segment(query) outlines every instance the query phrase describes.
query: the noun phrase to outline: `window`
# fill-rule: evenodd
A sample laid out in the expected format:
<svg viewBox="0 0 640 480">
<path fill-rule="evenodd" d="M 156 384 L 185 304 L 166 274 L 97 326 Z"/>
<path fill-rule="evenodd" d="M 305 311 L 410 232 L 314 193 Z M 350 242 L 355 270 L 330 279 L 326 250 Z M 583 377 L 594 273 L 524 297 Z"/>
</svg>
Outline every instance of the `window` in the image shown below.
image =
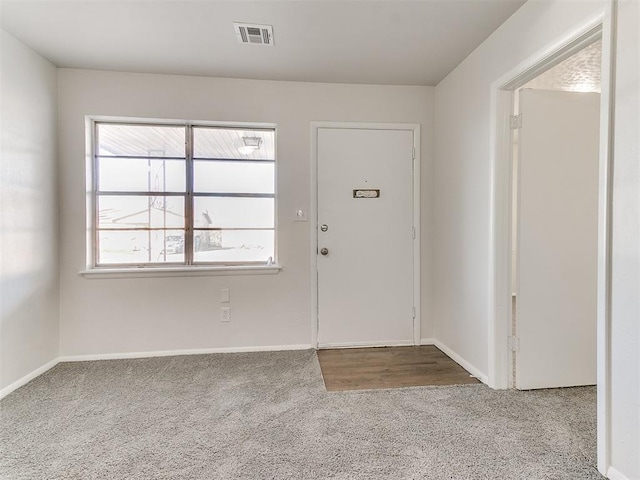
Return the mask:
<svg viewBox="0 0 640 480">
<path fill-rule="evenodd" d="M 241 265 L 272 264 L 275 256 L 275 130 L 194 125 L 140 124 L 127 123 L 95 122 L 93 151 L 94 235 L 94 266 L 102 266 Z"/>
</svg>

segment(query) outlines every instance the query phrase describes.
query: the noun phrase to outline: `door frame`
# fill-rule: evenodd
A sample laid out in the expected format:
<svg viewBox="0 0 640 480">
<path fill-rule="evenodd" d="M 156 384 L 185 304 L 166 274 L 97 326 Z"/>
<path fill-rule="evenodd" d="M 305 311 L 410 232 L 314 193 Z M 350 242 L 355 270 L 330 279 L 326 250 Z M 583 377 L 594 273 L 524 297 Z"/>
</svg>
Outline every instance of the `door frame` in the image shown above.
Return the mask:
<svg viewBox="0 0 640 480">
<path fill-rule="evenodd" d="M 310 250 L 311 272 L 311 343 L 314 348 L 319 348 L 318 281 L 318 154 L 318 129 L 325 128 L 355 130 L 388 130 L 409 131 L 413 132 L 413 147 L 415 152 L 413 162 L 413 225 L 415 229 L 415 238 L 413 244 L 413 299 L 415 310 L 415 317 L 413 321 L 413 341 L 410 345 L 420 345 L 421 325 L 420 267 L 421 261 L 420 206 L 421 191 L 420 174 L 420 124 L 408 123 L 375 123 L 311 121 L 311 202 L 309 212 L 311 246 Z M 369 343 L 355 344 L 340 347 L 351 347 L 376 346 Z"/>
<path fill-rule="evenodd" d="M 611 348 L 610 344 L 611 302 L 611 219 L 614 113 L 616 2 L 608 2 L 600 14 L 571 31 L 565 33 L 550 46 L 538 52 L 491 84 L 491 105 L 490 144 L 492 165 L 490 262 L 489 281 L 489 370 L 488 374 L 489 386 L 495 389 L 510 388 L 511 354 L 507 340 L 511 333 L 511 235 L 512 213 L 512 145 L 509 118 L 513 111 L 514 93 L 516 89 L 584 47 L 596 37 L 601 36 L 603 44 L 601 84 L 598 219 L 597 324 L 597 442 L 598 470 L 605 475 L 610 465 L 610 380 Z"/>
</svg>

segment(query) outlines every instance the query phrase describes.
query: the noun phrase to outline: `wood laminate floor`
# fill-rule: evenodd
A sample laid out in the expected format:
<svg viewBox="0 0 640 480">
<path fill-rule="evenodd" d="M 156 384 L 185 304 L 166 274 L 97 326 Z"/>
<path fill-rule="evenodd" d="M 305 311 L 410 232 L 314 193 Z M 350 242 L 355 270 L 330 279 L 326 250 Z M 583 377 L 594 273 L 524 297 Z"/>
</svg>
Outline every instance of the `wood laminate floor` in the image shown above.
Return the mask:
<svg viewBox="0 0 640 480">
<path fill-rule="evenodd" d="M 395 388 L 414 386 L 449 385 L 478 383 L 480 382 L 435 346 L 410 346 L 406 347 L 385 347 L 318 350 L 318 358 L 327 391 L 334 391 Z"/>
</svg>

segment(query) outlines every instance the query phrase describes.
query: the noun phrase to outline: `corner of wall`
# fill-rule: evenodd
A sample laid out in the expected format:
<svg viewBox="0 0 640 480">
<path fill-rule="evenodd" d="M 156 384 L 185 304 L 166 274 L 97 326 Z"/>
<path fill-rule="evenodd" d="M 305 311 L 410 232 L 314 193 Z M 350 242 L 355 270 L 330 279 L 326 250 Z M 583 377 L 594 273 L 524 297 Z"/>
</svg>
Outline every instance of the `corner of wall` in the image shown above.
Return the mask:
<svg viewBox="0 0 640 480">
<path fill-rule="evenodd" d="M 0 208 L 3 225 L 0 246 L 3 260 L 0 269 L 1 298 L 0 323 L 0 392 L 6 393 L 6 388 L 16 388 L 17 384 L 51 367 L 59 357 L 59 272 L 58 257 L 59 219 L 57 173 L 57 95 L 55 66 L 4 30 L 0 30 L 1 66 L 0 98 L 2 115 L 0 123 L 1 133 L 0 158 L 3 174 Z"/>
</svg>

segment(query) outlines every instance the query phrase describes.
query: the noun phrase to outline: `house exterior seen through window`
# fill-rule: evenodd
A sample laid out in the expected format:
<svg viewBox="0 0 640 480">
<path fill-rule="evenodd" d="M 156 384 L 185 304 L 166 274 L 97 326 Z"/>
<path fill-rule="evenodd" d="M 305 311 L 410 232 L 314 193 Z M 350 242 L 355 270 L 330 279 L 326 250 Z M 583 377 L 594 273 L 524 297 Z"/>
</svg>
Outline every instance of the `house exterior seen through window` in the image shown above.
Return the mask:
<svg viewBox="0 0 640 480">
<path fill-rule="evenodd" d="M 210 264 L 219 265 L 272 264 L 275 256 L 275 130 L 195 125 L 179 125 L 94 122 L 93 169 L 95 266 L 157 266 Z"/>
</svg>

